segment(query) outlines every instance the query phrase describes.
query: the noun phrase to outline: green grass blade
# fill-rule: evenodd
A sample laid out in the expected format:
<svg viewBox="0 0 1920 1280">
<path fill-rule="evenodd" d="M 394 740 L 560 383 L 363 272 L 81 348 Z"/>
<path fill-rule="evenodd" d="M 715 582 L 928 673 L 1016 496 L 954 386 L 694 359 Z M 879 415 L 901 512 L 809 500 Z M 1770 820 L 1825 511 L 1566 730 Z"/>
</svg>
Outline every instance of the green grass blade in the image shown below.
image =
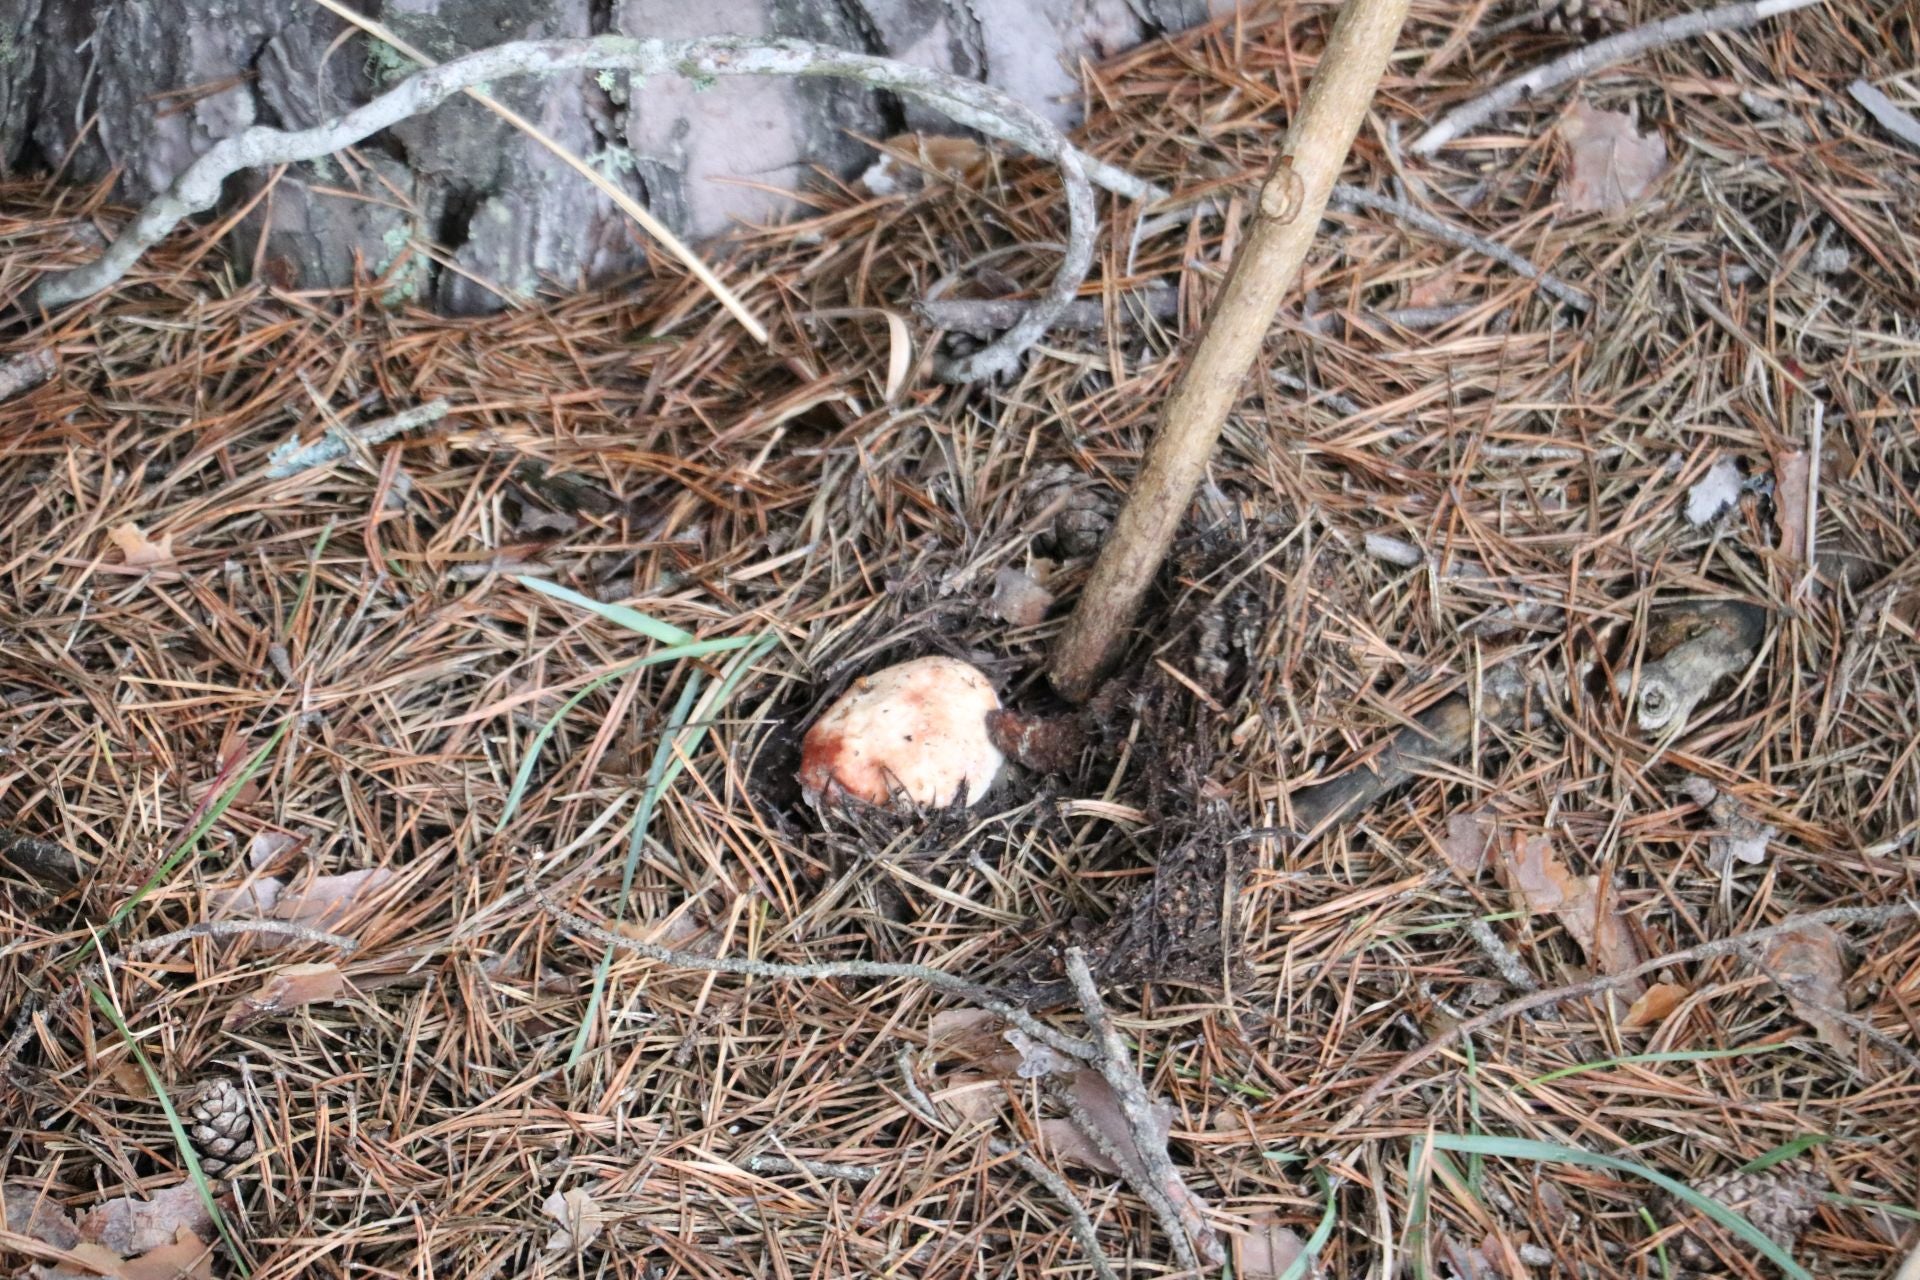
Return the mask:
<svg viewBox="0 0 1920 1280">
<path fill-rule="evenodd" d="M 695 640 L 692 634 L 626 606 L 604 603 L 560 585 L 526 575 L 517 575 L 515 580 L 529 589 L 587 610 L 614 624 L 665 644 L 685 644 Z"/>
<path fill-rule="evenodd" d="M 168 878 L 186 856 L 224 814 L 242 789 L 255 775 L 291 727 L 292 719 L 288 718 L 281 723 L 266 743 L 253 754 L 186 836 L 164 860 L 161 865 L 131 898 L 114 912 L 104 927 L 110 931 L 127 918 L 150 893 Z"/>
<path fill-rule="evenodd" d="M 1320 1221 L 1295 1258 L 1279 1276 L 1277 1280 L 1300 1280 L 1309 1273 L 1315 1261 L 1331 1236 L 1335 1224 L 1337 1207 L 1336 1188 L 1323 1172 L 1316 1170 L 1316 1176 L 1326 1197 L 1325 1207 Z"/>
<path fill-rule="evenodd" d="M 1792 1047 L 1788 1042 L 1735 1047 L 1716 1050 L 1689 1050 L 1646 1053 L 1577 1064 L 1552 1071 L 1524 1082 L 1524 1087 L 1532 1087 L 1582 1073 L 1626 1065 L 1713 1060 L 1770 1052 Z"/>
<path fill-rule="evenodd" d="M 1831 1140 L 1831 1134 L 1803 1134 L 1772 1149 L 1740 1167 L 1739 1173 L 1758 1172 L 1793 1158 L 1814 1147 L 1822 1145 Z"/>
<path fill-rule="evenodd" d="M 671 714 L 649 770 L 648 781 L 629 832 L 629 841 L 615 917 L 623 919 L 651 820 L 660 800 L 704 741 L 712 722 L 689 723 L 701 682 L 698 671 L 691 678 Z M 712 713 L 717 714 L 752 669 L 754 663 L 777 643 L 776 635 L 761 635 L 734 659 L 711 695 Z M 614 953 L 609 945 L 597 966 L 589 1002 L 567 1060 L 568 1067 L 576 1065 L 585 1054 L 588 1037 L 601 1004 Z"/>
<path fill-rule="evenodd" d="M 1665 1190 L 1694 1211 L 1712 1219 L 1776 1265 L 1793 1280 L 1813 1280 L 1810 1273 L 1794 1261 L 1790 1254 L 1737 1212 L 1677 1180 L 1636 1161 L 1535 1140 L 1479 1135 L 1431 1134 L 1425 1136 L 1436 1148 L 1499 1158 L 1567 1163 L 1606 1169 L 1640 1178 Z"/>
<path fill-rule="evenodd" d="M 562 721 L 588 696 L 611 681 L 644 667 L 687 658 L 694 658 L 741 649 L 755 642 L 756 637 L 747 636 L 700 641 L 667 647 L 611 669 L 596 677 L 569 698 L 541 727 L 529 742 L 495 829 L 496 836 L 504 831 L 515 816 L 529 784 L 543 747 Z"/>
<path fill-rule="evenodd" d="M 214 1195 L 185 1128 L 160 1078 L 116 1007 L 98 987 L 89 981 L 86 988 L 90 997 L 124 1040 L 145 1076 L 161 1107 L 199 1197 L 229 1250 L 235 1267 L 244 1278 L 249 1272 L 230 1226 Z"/>
</svg>

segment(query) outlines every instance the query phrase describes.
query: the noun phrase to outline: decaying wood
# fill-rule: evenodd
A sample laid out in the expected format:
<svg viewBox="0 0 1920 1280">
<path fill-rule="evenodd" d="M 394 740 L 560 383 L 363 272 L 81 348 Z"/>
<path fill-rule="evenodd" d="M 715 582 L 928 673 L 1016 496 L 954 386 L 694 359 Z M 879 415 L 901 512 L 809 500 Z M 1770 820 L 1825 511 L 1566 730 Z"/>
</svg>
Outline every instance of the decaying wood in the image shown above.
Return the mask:
<svg viewBox="0 0 1920 1280">
<path fill-rule="evenodd" d="M 1767 612 L 1758 606 L 1739 601 L 1700 601 L 1665 607 L 1652 614 L 1647 650 L 1651 658 L 1636 671 L 1621 671 L 1615 678 L 1616 692 L 1633 699 L 1636 722 L 1643 732 L 1655 733 L 1684 725 L 1692 711 L 1721 680 L 1742 670 L 1751 660 L 1765 632 Z"/>
<path fill-rule="evenodd" d="M 63 847 L 51 841 L 0 828 L 0 860 L 9 863 L 34 880 L 45 883 L 72 884 L 81 878 L 82 870 L 78 860 Z"/>
<path fill-rule="evenodd" d="M 1293 284 L 1406 15 L 1409 0 L 1351 0 L 1340 13 L 1313 81 L 1261 192 L 1246 243 L 1236 257 L 1204 335 L 1170 397 L 1161 426 L 1112 534 L 1052 655 L 1050 675 L 1055 687 L 1071 701 L 1084 701 L 1115 658 L 1165 555 L 1282 299 Z"/>
</svg>

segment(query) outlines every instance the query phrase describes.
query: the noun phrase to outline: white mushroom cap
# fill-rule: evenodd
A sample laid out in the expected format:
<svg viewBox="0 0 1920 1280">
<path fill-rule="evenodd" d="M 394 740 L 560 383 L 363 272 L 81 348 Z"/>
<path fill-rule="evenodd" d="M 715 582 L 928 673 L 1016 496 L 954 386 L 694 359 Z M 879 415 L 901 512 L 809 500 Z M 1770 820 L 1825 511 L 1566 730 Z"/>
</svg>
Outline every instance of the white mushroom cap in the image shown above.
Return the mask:
<svg viewBox="0 0 1920 1280">
<path fill-rule="evenodd" d="M 1005 760 L 989 737 L 987 718 L 1000 705 L 989 679 L 975 667 L 955 659 L 936 656 L 907 661 L 860 678 L 816 721 L 803 740 L 799 780 L 807 800 L 817 805 L 843 795 L 881 806 L 899 798 L 918 806 L 945 806 L 962 795 L 968 805 L 984 797 Z"/>
</svg>

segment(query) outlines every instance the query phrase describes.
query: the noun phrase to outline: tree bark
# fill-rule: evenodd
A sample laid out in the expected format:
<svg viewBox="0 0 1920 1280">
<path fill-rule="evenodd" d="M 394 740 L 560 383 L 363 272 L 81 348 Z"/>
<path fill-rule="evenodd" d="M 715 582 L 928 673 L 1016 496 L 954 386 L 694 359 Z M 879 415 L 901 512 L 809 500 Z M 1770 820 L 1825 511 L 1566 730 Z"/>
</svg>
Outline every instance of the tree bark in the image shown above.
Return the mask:
<svg viewBox="0 0 1920 1280">
<path fill-rule="evenodd" d="M 143 202 L 212 145 L 254 124 L 304 128 L 360 103 L 414 67 L 403 56 L 347 26 L 308 0 L 17 0 L 0 7 L 0 172 L 56 166 L 67 180 L 98 183 L 117 171 L 116 197 Z M 458 99 L 334 159 L 236 179 L 227 205 L 258 201 L 236 230 L 237 259 L 283 288 L 331 287 L 376 278 L 389 302 L 421 301 L 458 314 L 491 310 L 541 290 L 599 283 L 635 269 L 646 257 L 639 231 L 607 198 L 478 103 Z M 672 0 L 370 0 L 362 9 L 439 61 L 507 40 L 616 33 L 667 38 L 720 33 L 796 36 L 948 70 L 996 85 L 1066 125 L 1075 118 L 1073 66 L 1208 16 L 1206 0 Z M 848 175 L 872 157 L 855 135 L 877 138 L 910 129 L 954 133 L 951 123 L 882 94 L 839 82 L 727 81 L 706 87 L 664 77 L 638 86 L 623 75 L 578 75 L 491 85 L 492 93 L 597 167 L 684 236 L 711 237 L 738 223 L 776 219 L 815 166 Z"/>
</svg>

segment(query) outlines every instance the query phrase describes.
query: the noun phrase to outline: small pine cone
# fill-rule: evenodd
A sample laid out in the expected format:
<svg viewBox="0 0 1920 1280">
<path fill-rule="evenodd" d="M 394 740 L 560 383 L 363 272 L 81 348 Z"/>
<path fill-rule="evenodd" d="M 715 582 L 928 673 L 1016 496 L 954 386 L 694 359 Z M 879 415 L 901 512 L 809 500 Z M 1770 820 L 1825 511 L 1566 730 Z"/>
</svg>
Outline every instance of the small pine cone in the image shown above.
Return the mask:
<svg viewBox="0 0 1920 1280">
<path fill-rule="evenodd" d="M 1055 465 L 1046 468 L 1029 477 L 1026 486 L 1026 508 L 1029 520 L 1051 515 L 1051 537 L 1044 540 L 1050 550 L 1062 558 L 1071 559 L 1089 555 L 1099 550 L 1112 526 L 1114 505 L 1097 483 L 1063 466 Z"/>
<path fill-rule="evenodd" d="M 1622 29 L 1628 24 L 1629 17 L 1622 0 L 1556 0 L 1551 6 L 1536 14 L 1533 23 L 1536 29 L 1586 39 L 1594 39 Z"/>
<path fill-rule="evenodd" d="M 202 1086 L 191 1100 L 185 1119 L 188 1132 L 203 1171 L 210 1177 L 225 1177 L 230 1170 L 252 1158 L 257 1149 L 252 1136 L 253 1123 L 243 1095 L 231 1079 L 219 1077 Z"/>
<path fill-rule="evenodd" d="M 1699 1193 L 1739 1212 L 1772 1241 L 1790 1252 L 1812 1217 L 1821 1197 L 1818 1178 L 1806 1168 L 1772 1168 L 1749 1173 L 1732 1172 L 1709 1179 L 1696 1186 Z M 1717 1255 L 1702 1233 L 1715 1235 L 1722 1251 L 1740 1247 L 1718 1225 L 1700 1222 L 1701 1215 L 1687 1206 L 1669 1201 L 1667 1209 L 1670 1220 L 1689 1219 L 1694 1225 L 1677 1236 L 1674 1243 L 1681 1260 L 1691 1265 L 1715 1262 Z"/>
</svg>

